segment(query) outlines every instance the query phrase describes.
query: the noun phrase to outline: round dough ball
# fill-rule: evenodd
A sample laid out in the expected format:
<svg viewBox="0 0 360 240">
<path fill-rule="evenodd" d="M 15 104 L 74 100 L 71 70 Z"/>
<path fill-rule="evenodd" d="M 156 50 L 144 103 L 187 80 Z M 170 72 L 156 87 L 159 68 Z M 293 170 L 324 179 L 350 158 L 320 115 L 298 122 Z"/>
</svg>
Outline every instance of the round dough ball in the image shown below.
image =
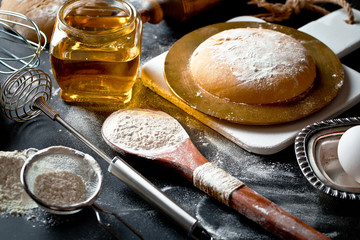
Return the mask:
<svg viewBox="0 0 360 240">
<path fill-rule="evenodd" d="M 67 0 L 2 0 L 0 9 L 20 13 L 24 15 L 34 22 L 35 22 L 39 29 L 46 35 L 48 41 L 49 43 L 52 33 L 58 10 Z M 21 33 L 26 39 L 36 42 L 39 42 L 35 31 L 27 28 L 16 26 L 15 29 Z M 19 21 L 19 18 L 9 17 L 2 14 L 1 18 L 7 18 L 12 20 Z M 29 23 L 22 19 L 21 23 Z"/>
<path fill-rule="evenodd" d="M 316 74 L 316 66 L 310 54 L 300 42 L 293 38 L 285 34 L 272 30 L 256 28 L 237 28 L 223 31 L 212 36 L 199 45 L 193 54 L 190 60 L 190 70 L 194 79 L 203 89 L 212 94 L 228 100 L 232 102 L 250 104 L 270 104 L 288 102 L 299 98 L 304 95 L 312 88 Z"/>
</svg>

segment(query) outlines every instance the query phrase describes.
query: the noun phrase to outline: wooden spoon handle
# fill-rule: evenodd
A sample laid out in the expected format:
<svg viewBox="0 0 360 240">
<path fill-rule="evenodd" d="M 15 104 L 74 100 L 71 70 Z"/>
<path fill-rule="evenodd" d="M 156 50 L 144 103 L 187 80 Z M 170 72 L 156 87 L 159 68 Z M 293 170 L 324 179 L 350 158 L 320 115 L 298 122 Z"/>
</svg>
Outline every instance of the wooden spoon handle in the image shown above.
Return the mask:
<svg viewBox="0 0 360 240">
<path fill-rule="evenodd" d="M 286 239 L 305 239 L 307 240 L 330 239 L 310 226 L 293 216 L 272 202 L 244 185 L 229 193 L 229 200 L 225 203 L 243 215 L 279 237 Z M 157 156 L 159 162 L 176 170 L 186 178 L 191 181 L 196 182 L 194 176 L 198 169 L 210 163 L 196 148 L 192 143 L 190 139 L 188 139 L 175 151 L 171 153 L 167 153 L 166 156 Z M 202 186 L 198 188 L 218 199 L 217 188 L 220 192 L 223 190 L 220 184 L 224 179 L 223 175 L 230 175 L 216 166 L 220 171 L 218 173 L 206 172 L 210 180 L 202 182 Z"/>
<path fill-rule="evenodd" d="M 230 206 L 242 214 L 276 235 L 284 239 L 313 239 L 311 240 L 330 239 L 329 238 L 287 212 L 274 203 L 259 194 L 246 186 L 243 186 L 232 193 L 230 201 Z"/>
</svg>

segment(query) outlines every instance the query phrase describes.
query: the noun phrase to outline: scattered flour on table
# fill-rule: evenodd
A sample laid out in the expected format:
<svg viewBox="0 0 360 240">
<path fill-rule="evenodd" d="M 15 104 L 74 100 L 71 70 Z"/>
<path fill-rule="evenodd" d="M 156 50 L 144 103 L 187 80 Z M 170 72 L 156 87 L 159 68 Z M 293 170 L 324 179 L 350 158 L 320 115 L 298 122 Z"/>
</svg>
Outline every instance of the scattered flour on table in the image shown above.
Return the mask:
<svg viewBox="0 0 360 240">
<path fill-rule="evenodd" d="M 26 213 L 30 210 L 37 207 L 36 203 L 29 197 L 23 188 L 20 179 L 20 175 L 21 169 L 26 159 L 24 152 L 12 151 L 0 151 L 0 212 L 4 212 L 12 214 L 19 214 L 21 215 Z"/>
<path fill-rule="evenodd" d="M 54 88 L 53 91 L 52 97 L 59 96 L 59 94 L 61 90 L 60 88 Z"/>
<path fill-rule="evenodd" d="M 97 115 L 93 112 L 88 110 L 85 108 L 78 106 L 71 106 L 66 110 L 63 115 L 63 119 L 69 123 L 69 124 L 86 137 L 92 133 L 97 131 L 98 127 L 101 126 L 101 120 L 99 120 Z"/>
<path fill-rule="evenodd" d="M 187 133 L 182 127 L 179 122 L 164 112 L 147 109 L 128 109 L 126 110 L 122 110 L 115 112 L 108 117 L 104 123 L 102 129 L 103 134 L 106 139 L 113 144 L 125 149 L 135 152 L 154 151 L 158 152 L 175 146 L 187 139 L 188 137 Z"/>
</svg>

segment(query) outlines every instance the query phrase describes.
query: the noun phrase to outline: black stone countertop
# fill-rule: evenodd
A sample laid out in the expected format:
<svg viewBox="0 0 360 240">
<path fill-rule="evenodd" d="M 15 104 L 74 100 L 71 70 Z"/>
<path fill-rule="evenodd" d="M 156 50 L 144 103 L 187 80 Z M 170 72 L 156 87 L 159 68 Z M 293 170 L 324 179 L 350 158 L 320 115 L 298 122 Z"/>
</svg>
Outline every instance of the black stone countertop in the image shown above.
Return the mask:
<svg viewBox="0 0 360 240">
<path fill-rule="evenodd" d="M 118 108 L 129 107 L 146 106 L 162 110 L 174 116 L 184 127 L 199 150 L 205 157 L 247 184 L 251 188 L 272 201 L 290 213 L 333 239 L 358 239 L 360 232 L 360 206 L 358 201 L 343 200 L 326 195 L 310 185 L 302 174 L 297 164 L 293 145 L 277 154 L 266 156 L 261 156 L 247 152 L 204 125 L 175 106 L 145 87 L 139 81 L 135 84 L 133 101 Z M 186 235 L 164 216 L 134 193 L 131 189 L 107 171 L 108 164 L 62 127 L 42 114 L 35 119 L 24 123 L 14 123 L 0 114 L 0 151 L 6 151 L 33 148 L 40 149 L 56 145 L 68 146 L 90 154 L 98 160 L 104 172 L 104 188 L 96 203 L 117 213 L 147 239 L 185 239 Z M 239 214 L 206 195 L 184 179 L 169 170 L 140 158 L 126 156 L 125 160 L 152 182 L 192 214 L 198 218 L 202 225 L 218 239 L 277 239 L 273 235 Z M 59 216 L 48 213 L 39 208 L 24 216 L 0 215 L 0 239 L 113 239 L 98 223 L 91 209 L 85 209 L 79 213 L 68 216 Z M 141 65 L 169 49 L 175 41 L 190 31 L 209 24 L 225 21 L 236 16 L 253 14 L 262 11 L 246 5 L 244 1 L 228 0 L 216 8 L 203 14 L 180 26 L 174 26 L 164 22 L 157 25 L 144 24 Z M 87 107 L 64 103 L 59 96 L 59 89 L 54 80 L 54 92 L 50 105 L 67 121 L 104 151 L 111 156 L 119 155 L 102 140 L 100 131 L 102 122 L 115 108 L 99 111 Z M 280 24 L 297 28 L 321 16 L 305 10 Z M 122 239 L 137 239 L 125 227 L 114 218 L 110 217 L 105 219 Z M 360 53 L 358 49 L 357 51 L 340 60 L 351 68 L 360 71 L 359 59 Z M 48 50 L 42 53 L 40 68 L 51 74 Z M 341 117 L 359 116 L 360 104 L 345 112 Z M 360 9 L 360 3 L 356 0 L 352 0 L 354 8 Z M 337 9 L 333 4 L 323 5 L 330 10 Z M 139 1 L 132 1 L 136 7 L 140 6 Z"/>
</svg>

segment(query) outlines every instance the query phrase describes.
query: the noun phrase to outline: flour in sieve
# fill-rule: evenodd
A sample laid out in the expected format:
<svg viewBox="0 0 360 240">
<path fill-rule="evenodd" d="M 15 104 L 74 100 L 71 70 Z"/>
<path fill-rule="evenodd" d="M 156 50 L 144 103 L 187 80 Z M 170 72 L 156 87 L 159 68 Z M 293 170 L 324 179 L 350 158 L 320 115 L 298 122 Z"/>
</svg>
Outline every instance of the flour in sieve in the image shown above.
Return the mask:
<svg viewBox="0 0 360 240">
<path fill-rule="evenodd" d="M 20 179 L 20 175 L 21 169 L 26 159 L 24 152 L 12 151 L 0 151 L 0 212 L 4 212 L 12 214 L 25 214 L 29 210 L 37 207 L 36 203 L 27 195 L 21 183 Z"/>
<path fill-rule="evenodd" d="M 35 181 L 34 194 L 39 198 L 45 202 L 49 204 L 61 206 L 68 206 L 80 203 L 86 200 L 86 188 L 84 183 L 82 179 L 77 175 L 73 173 L 66 171 L 59 171 L 57 172 L 50 172 L 41 174 L 36 177 Z"/>
<path fill-rule="evenodd" d="M 158 152 L 173 147 L 184 141 L 188 136 L 186 132 L 182 127 L 179 122 L 164 112 L 147 109 L 134 109 L 120 110 L 110 115 L 106 120 L 103 125 L 102 131 L 105 138 L 112 143 L 122 148 L 127 149 L 133 152 L 155 151 Z"/>
</svg>

